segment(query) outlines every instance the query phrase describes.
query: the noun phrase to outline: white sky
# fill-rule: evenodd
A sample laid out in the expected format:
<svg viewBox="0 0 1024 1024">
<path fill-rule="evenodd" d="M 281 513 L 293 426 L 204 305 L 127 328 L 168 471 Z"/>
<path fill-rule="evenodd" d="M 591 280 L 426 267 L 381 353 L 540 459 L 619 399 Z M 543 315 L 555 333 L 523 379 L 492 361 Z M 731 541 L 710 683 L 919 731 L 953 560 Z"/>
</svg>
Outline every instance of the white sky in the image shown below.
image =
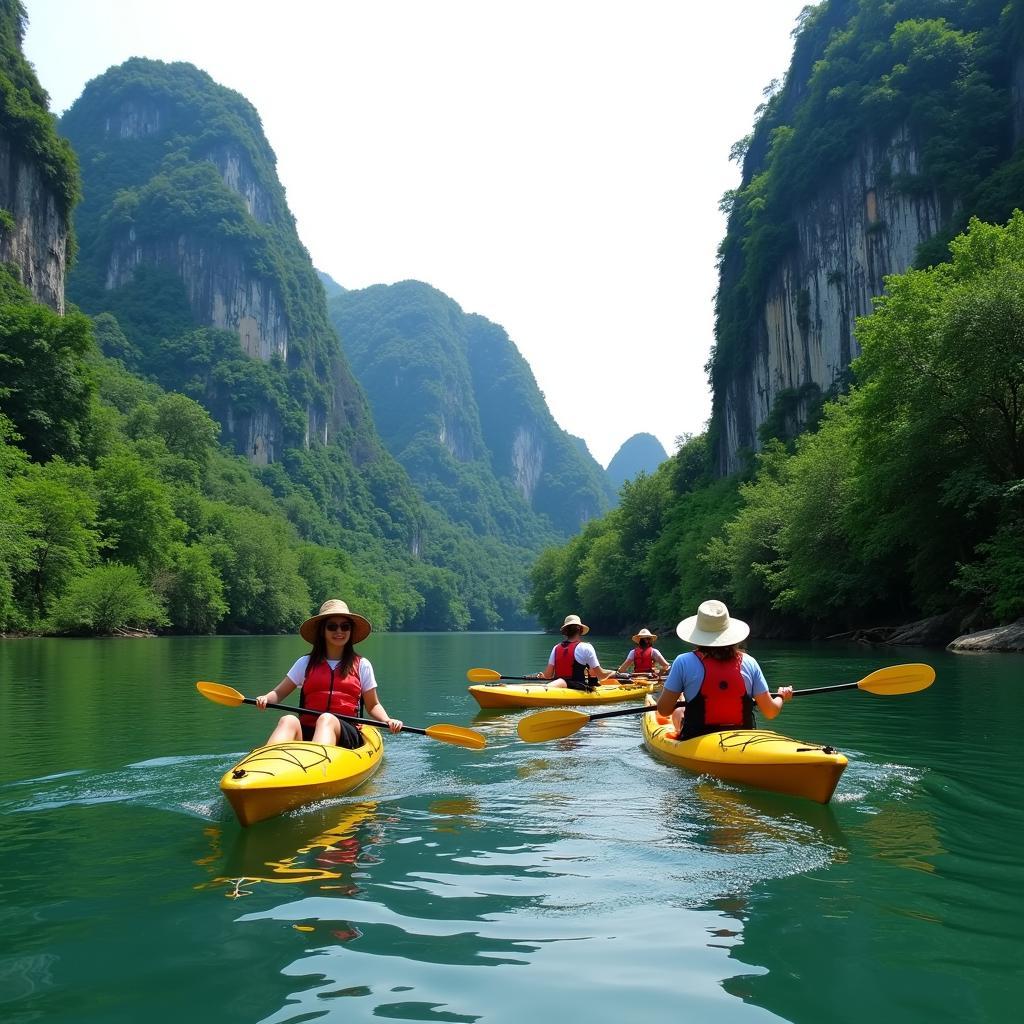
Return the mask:
<svg viewBox="0 0 1024 1024">
<path fill-rule="evenodd" d="M 58 115 L 75 100 L 88 80 L 132 56 L 192 62 L 247 98 L 259 110 L 300 235 L 316 266 L 350 289 L 413 278 L 427 282 L 505 329 L 530 364 L 555 418 L 605 465 L 627 438 L 640 431 L 654 434 L 671 454 L 676 436 L 703 430 L 711 408 L 704 368 L 713 338 L 716 249 L 725 230 L 717 201 L 740 180 L 728 149 L 751 129 L 764 87 L 787 70 L 796 18 L 808 0 L 358 0 L 23 0 L 30 19 L 25 49 Z"/>
</svg>

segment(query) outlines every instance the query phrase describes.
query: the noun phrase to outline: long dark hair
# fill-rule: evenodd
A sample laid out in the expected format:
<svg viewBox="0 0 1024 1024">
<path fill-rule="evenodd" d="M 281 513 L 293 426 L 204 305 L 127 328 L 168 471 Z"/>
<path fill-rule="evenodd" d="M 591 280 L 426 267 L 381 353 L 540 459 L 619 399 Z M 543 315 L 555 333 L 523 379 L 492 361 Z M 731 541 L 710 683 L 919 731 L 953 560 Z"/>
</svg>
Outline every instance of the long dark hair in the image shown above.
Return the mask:
<svg viewBox="0 0 1024 1024">
<path fill-rule="evenodd" d="M 326 617 L 318 622 L 314 638 L 305 672 L 305 676 L 320 663 L 327 661 L 326 633 L 325 629 Z M 355 653 L 352 638 L 354 632 L 350 631 L 349 638 L 344 645 L 339 663 L 339 670 L 342 676 L 348 676 L 355 658 Z"/>
<path fill-rule="evenodd" d="M 696 650 L 713 659 L 728 662 L 736 659 L 738 653 L 742 653 L 744 649 L 743 645 L 737 644 L 723 646 L 698 646 Z"/>
<path fill-rule="evenodd" d="M 638 642 L 638 647 L 641 649 L 645 649 L 653 645 L 652 644 L 650 638 L 642 637 Z"/>
<path fill-rule="evenodd" d="M 575 637 L 583 635 L 582 627 L 574 624 L 563 627 L 562 632 L 565 638 L 565 642 L 571 642 Z"/>
</svg>

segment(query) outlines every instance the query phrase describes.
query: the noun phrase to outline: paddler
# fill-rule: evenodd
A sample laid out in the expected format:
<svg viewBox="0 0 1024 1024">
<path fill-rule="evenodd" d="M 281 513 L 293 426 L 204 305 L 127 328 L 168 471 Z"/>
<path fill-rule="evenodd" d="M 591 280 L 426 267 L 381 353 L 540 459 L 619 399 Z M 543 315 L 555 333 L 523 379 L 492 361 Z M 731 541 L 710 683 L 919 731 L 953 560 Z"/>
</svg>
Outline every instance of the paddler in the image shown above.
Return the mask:
<svg viewBox="0 0 1024 1024">
<path fill-rule="evenodd" d="M 680 639 L 695 646 L 697 651 L 683 653 L 674 659 L 657 704 L 658 714 L 672 717 L 678 738 L 685 739 L 729 728 L 754 729 L 754 705 L 770 720 L 775 718 L 793 694 L 792 686 L 780 687 L 773 697 L 758 662 L 740 648 L 750 631 L 747 623 L 731 617 L 725 603 L 710 599 L 699 606 L 697 614 L 679 622 L 676 631 Z M 674 708 L 681 693 L 686 703 L 685 708 Z"/>
<path fill-rule="evenodd" d="M 279 703 L 295 689 L 300 688 L 299 714 L 282 716 L 268 740 L 267 744 L 303 740 L 329 745 L 353 748 L 363 745 L 363 738 L 357 726 L 335 716 L 364 717 L 361 708 L 393 733 L 401 731 L 404 722 L 390 717 L 379 700 L 374 672 L 369 660 L 355 652 L 354 645 L 365 639 L 372 630 L 370 622 L 361 615 L 351 612 L 345 601 L 330 599 L 322 604 L 318 613 L 303 622 L 299 630 L 301 637 L 311 644 L 311 651 L 297 660 L 279 684 L 271 691 L 256 698 L 256 705 L 264 710 L 268 703 Z"/>
<path fill-rule="evenodd" d="M 670 665 L 658 649 L 653 647 L 653 643 L 658 639 L 657 635 L 652 633 L 645 627 L 631 637 L 635 646 L 628 654 L 618 670 L 620 672 L 632 672 L 652 675 L 659 675 L 664 670 L 669 669 Z"/>
<path fill-rule="evenodd" d="M 531 678 L 550 680 L 550 687 L 566 687 L 586 692 L 590 691 L 604 679 L 614 674 L 613 670 L 606 670 L 600 666 L 596 652 L 592 645 L 581 640 L 589 631 L 589 627 L 582 623 L 579 615 L 571 614 L 566 616 L 561 631 L 565 639 L 553 647 L 546 667 L 543 672 L 534 674 Z"/>
</svg>

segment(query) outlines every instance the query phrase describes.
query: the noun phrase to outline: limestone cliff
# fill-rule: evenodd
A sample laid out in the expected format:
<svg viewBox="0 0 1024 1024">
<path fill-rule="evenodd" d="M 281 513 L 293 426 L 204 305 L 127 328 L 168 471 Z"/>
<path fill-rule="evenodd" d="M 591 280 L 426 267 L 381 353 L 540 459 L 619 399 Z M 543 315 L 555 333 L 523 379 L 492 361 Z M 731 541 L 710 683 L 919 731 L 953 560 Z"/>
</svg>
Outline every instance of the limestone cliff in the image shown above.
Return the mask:
<svg viewBox="0 0 1024 1024">
<path fill-rule="evenodd" d="M 939 232 L 957 210 L 956 202 L 944 202 L 934 189 L 921 195 L 902 192 L 888 183 L 902 175 L 917 175 L 920 162 L 919 146 L 903 131 L 884 146 L 868 142 L 794 214 L 797 243 L 771 276 L 745 369 L 729 381 L 721 398 L 719 468 L 726 475 L 740 469 L 740 450 L 758 448 L 758 432 L 781 394 L 804 391 L 793 411 L 797 422 L 804 421 L 807 401 L 842 386 L 844 372 L 859 352 L 854 331 L 855 317 L 871 312 L 872 298 L 883 292 L 885 276 L 912 267 L 919 246 Z"/>
<path fill-rule="evenodd" d="M 69 145 L 56 133 L 55 122 L 48 110 L 49 99 L 21 51 L 27 19 L 23 6 L 16 0 L 1 0 L 0 5 L 0 262 L 39 301 L 64 313 L 64 281 L 70 254 L 69 213 L 78 197 L 79 183 L 77 163 Z"/>
<path fill-rule="evenodd" d="M 884 291 L 885 277 L 943 257 L 944 241 L 963 228 L 972 214 L 1003 221 L 1023 200 L 1019 188 L 1024 130 L 1024 60 L 1010 14 L 980 0 L 944 6 L 942 19 L 925 0 L 891 9 L 845 0 L 831 0 L 805 10 L 785 84 L 769 100 L 746 146 L 741 187 L 726 197 L 731 217 L 721 251 L 715 352 L 712 359 L 713 410 L 712 427 L 717 471 L 724 476 L 740 469 L 765 436 L 794 437 L 826 398 L 845 389 L 849 364 L 859 353 L 854 324 Z M 1014 17 L 1024 24 L 1019 3 Z"/>
<path fill-rule="evenodd" d="M 0 128 L 0 208 L 11 217 L 0 222 L 0 262 L 13 265 L 23 283 L 37 300 L 63 313 L 64 309 L 64 280 L 68 264 L 69 227 L 54 192 L 42 175 L 37 163 L 21 151 Z"/>
</svg>

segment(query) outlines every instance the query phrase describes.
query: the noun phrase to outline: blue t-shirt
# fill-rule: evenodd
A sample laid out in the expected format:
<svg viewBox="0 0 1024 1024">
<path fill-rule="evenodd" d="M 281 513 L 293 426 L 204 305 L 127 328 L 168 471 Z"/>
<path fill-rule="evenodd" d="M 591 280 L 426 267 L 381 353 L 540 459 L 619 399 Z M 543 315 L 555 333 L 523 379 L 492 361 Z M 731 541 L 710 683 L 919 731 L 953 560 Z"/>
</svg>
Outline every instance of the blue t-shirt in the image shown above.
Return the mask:
<svg viewBox="0 0 1024 1024">
<path fill-rule="evenodd" d="M 676 657 L 664 682 L 664 689 L 683 694 L 685 701 L 693 700 L 699 693 L 704 680 L 704 666 L 695 652 L 687 652 Z M 769 693 L 769 688 L 761 669 L 756 660 L 743 652 L 740 670 L 748 696 L 756 699 L 758 693 Z"/>
</svg>

